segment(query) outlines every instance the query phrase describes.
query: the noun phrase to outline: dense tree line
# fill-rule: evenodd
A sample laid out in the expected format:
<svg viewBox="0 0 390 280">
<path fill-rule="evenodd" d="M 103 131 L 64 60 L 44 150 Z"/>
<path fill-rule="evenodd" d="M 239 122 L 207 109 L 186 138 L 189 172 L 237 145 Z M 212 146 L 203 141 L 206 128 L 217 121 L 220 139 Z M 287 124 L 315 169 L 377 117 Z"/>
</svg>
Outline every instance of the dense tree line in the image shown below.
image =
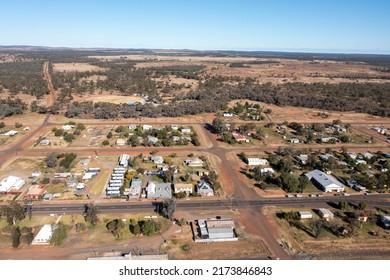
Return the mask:
<svg viewBox="0 0 390 280">
<path fill-rule="evenodd" d="M 9 97 L 5 99 L 0 99 L 0 117 L 6 117 L 11 116 L 17 114 L 22 114 L 25 109 L 27 109 L 27 104 L 23 102 L 22 103 L 22 99 Z"/>
<path fill-rule="evenodd" d="M 45 95 L 49 93 L 47 82 L 43 80 L 43 61 L 26 61 L 22 62 L 0 63 L 0 85 L 4 88 L 8 89 L 12 94 L 23 93 L 28 94 L 41 98 Z"/>
</svg>

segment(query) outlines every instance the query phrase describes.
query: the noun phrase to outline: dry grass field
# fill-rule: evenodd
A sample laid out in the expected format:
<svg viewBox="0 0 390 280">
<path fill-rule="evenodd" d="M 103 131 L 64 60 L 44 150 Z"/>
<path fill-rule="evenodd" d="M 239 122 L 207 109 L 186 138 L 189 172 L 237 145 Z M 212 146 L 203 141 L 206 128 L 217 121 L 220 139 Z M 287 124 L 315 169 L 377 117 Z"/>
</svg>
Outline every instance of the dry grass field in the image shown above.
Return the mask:
<svg viewBox="0 0 390 280">
<path fill-rule="evenodd" d="M 88 95 L 80 97 L 81 96 L 74 95 L 74 101 L 83 101 L 104 102 L 108 102 L 118 104 L 124 103 L 137 102 L 143 99 L 143 98 L 135 96 L 112 95 L 107 94 L 103 94 L 101 95 Z"/>
<path fill-rule="evenodd" d="M 77 72 L 96 71 L 103 71 L 106 69 L 96 66 L 86 63 L 79 63 L 73 62 L 75 63 L 54 63 L 53 65 L 53 69 L 54 71 L 63 72 L 65 71 L 70 72 Z"/>
</svg>

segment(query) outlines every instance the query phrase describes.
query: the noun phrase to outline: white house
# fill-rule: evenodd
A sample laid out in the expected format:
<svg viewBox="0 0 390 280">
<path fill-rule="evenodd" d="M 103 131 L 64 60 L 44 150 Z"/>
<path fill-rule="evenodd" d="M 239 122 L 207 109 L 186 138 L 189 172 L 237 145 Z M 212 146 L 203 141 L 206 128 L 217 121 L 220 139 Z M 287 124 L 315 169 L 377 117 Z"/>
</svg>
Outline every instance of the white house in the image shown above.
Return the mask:
<svg viewBox="0 0 390 280">
<path fill-rule="evenodd" d="M 306 177 L 319 187 L 325 192 L 332 192 L 334 191 L 339 192 L 343 192 L 345 187 L 344 186 L 341 182 L 337 181 L 334 177 L 316 169 L 312 171 L 305 174 Z"/>
<path fill-rule="evenodd" d="M 187 128 L 183 128 L 182 130 L 181 128 L 181 132 L 185 134 L 190 134 L 191 133 L 191 129 Z"/>
<path fill-rule="evenodd" d="M 78 183 L 76 187 L 77 190 L 84 190 L 85 186 L 85 184 L 83 183 Z"/>
<path fill-rule="evenodd" d="M 371 159 L 373 156 L 374 155 L 368 152 L 367 152 L 363 154 L 363 157 L 367 159 Z"/>
<path fill-rule="evenodd" d="M 328 209 L 324 208 L 321 208 L 317 211 L 319 212 L 319 216 L 324 219 L 327 220 L 333 219 L 334 218 L 334 214 Z"/>
<path fill-rule="evenodd" d="M 174 185 L 174 192 L 177 193 L 184 192 L 188 195 L 192 193 L 193 191 L 193 186 L 192 184 L 184 183 L 177 183 L 175 184 Z"/>
<path fill-rule="evenodd" d="M 142 181 L 141 179 L 132 179 L 128 195 L 129 200 L 130 199 L 138 199 L 140 196 L 141 191 Z"/>
<path fill-rule="evenodd" d="M 45 224 L 38 233 L 35 237 L 33 241 L 32 240 L 32 245 L 46 245 L 50 244 L 50 240 L 53 232 L 52 225 L 48 224 Z"/>
<path fill-rule="evenodd" d="M 250 166 L 267 165 L 268 165 L 268 161 L 267 159 L 253 158 L 247 158 L 248 165 Z"/>
<path fill-rule="evenodd" d="M 225 117 L 233 117 L 233 113 L 226 112 L 222 115 Z"/>
<path fill-rule="evenodd" d="M 183 162 L 187 163 L 185 164 L 191 167 L 202 167 L 204 164 L 204 162 L 200 159 L 196 157 L 192 157 L 192 158 L 187 159 Z"/>
<path fill-rule="evenodd" d="M 151 125 L 144 125 L 143 124 L 142 129 L 147 131 L 148 130 L 152 129 L 154 127 Z"/>
<path fill-rule="evenodd" d="M 70 131 L 73 127 L 74 126 L 68 125 L 63 125 L 62 128 L 64 131 Z"/>
<path fill-rule="evenodd" d="M 130 158 L 131 157 L 127 154 L 122 154 L 119 158 L 119 165 L 123 167 L 128 167 L 128 162 Z"/>
<path fill-rule="evenodd" d="M 158 138 L 157 138 L 153 136 L 150 136 L 150 134 L 147 138 L 148 143 L 156 144 L 158 142 Z"/>
<path fill-rule="evenodd" d="M 118 146 L 124 146 L 126 144 L 126 140 L 124 139 L 120 139 L 116 140 L 116 141 L 115 145 Z"/>
<path fill-rule="evenodd" d="M 178 130 L 179 128 L 179 126 L 177 125 L 171 125 L 172 130 Z"/>
<path fill-rule="evenodd" d="M 50 144 L 50 140 L 48 139 L 45 139 L 41 140 L 39 144 L 42 146 L 46 146 Z"/>
<path fill-rule="evenodd" d="M 2 135 L 9 136 L 13 136 L 17 134 L 18 132 L 19 131 L 11 130 L 7 132 Z"/>
<path fill-rule="evenodd" d="M 26 182 L 22 179 L 18 177 L 14 176 L 10 176 L 0 181 L 0 193 L 6 193 L 10 191 L 12 189 L 20 189 L 25 183 Z"/>
<path fill-rule="evenodd" d="M 260 168 L 260 173 L 263 174 L 268 173 L 272 174 L 275 173 L 274 169 L 272 168 L 262 168 L 261 170 Z"/>
<path fill-rule="evenodd" d="M 355 163 L 356 161 L 356 164 L 367 164 L 367 162 L 365 160 L 361 159 L 356 159 Z"/>
<path fill-rule="evenodd" d="M 353 152 L 348 152 L 346 153 L 350 158 L 355 159 L 357 158 L 357 154 Z"/>
<path fill-rule="evenodd" d="M 290 144 L 291 143 L 295 143 L 293 144 L 299 143 L 300 140 L 297 138 L 293 138 L 289 139 Z"/>
<path fill-rule="evenodd" d="M 135 130 L 137 127 L 137 125 L 135 124 L 131 124 L 127 127 L 131 130 Z"/>
<path fill-rule="evenodd" d="M 312 217 L 312 213 L 308 211 L 299 211 L 300 220 L 301 219 L 311 219 Z"/>
<path fill-rule="evenodd" d="M 151 156 L 151 161 L 156 164 L 163 164 L 164 160 L 163 156 L 157 155 L 153 156 Z"/>
</svg>

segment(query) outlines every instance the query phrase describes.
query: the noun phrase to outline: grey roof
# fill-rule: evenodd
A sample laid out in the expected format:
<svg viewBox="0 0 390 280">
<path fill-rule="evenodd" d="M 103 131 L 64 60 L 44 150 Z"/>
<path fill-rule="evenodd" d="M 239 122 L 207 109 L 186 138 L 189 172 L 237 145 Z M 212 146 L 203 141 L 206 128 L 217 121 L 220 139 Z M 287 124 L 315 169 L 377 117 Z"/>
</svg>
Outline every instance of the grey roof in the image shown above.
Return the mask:
<svg viewBox="0 0 390 280">
<path fill-rule="evenodd" d="M 172 192 L 171 183 L 164 183 L 150 182 L 148 183 L 147 192 L 147 198 L 172 198 Z"/>
<path fill-rule="evenodd" d="M 333 187 L 334 184 L 342 188 L 344 187 L 342 183 L 338 181 L 332 176 L 328 175 L 325 173 L 321 171 L 316 169 L 317 170 L 314 170 L 305 174 L 308 178 L 310 180 L 312 180 L 313 179 L 325 189 L 331 187 Z"/>
<path fill-rule="evenodd" d="M 209 238 L 211 239 L 226 238 L 231 238 L 235 237 L 234 234 L 233 228 L 229 227 L 208 227 L 207 229 L 209 234 Z"/>
</svg>

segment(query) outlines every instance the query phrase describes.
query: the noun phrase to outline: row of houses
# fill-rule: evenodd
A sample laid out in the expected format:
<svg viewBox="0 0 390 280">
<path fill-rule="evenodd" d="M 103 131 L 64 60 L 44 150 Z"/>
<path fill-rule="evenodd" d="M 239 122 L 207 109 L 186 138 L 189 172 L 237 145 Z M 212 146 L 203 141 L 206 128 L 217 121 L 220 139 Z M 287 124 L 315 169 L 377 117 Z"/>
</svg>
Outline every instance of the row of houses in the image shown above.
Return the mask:
<svg viewBox="0 0 390 280">
<path fill-rule="evenodd" d="M 108 183 L 108 188 L 107 186 L 106 192 L 107 196 L 114 197 L 119 197 L 120 195 L 120 190 L 123 186 L 125 173 L 126 173 L 126 168 L 124 167 L 115 167 Z"/>
<path fill-rule="evenodd" d="M 146 188 L 142 188 L 143 183 L 141 179 L 137 178 L 131 181 L 129 190 L 125 189 L 129 199 L 137 199 L 141 198 L 154 199 L 168 199 L 172 198 L 172 185 L 173 187 L 173 192 L 177 194 L 183 192 L 190 196 L 194 191 L 194 185 L 189 183 L 174 183 L 173 185 L 170 183 L 163 183 L 152 181 L 148 181 Z M 204 197 L 214 196 L 214 190 L 211 184 L 201 180 L 195 187 L 198 194 Z"/>
</svg>

